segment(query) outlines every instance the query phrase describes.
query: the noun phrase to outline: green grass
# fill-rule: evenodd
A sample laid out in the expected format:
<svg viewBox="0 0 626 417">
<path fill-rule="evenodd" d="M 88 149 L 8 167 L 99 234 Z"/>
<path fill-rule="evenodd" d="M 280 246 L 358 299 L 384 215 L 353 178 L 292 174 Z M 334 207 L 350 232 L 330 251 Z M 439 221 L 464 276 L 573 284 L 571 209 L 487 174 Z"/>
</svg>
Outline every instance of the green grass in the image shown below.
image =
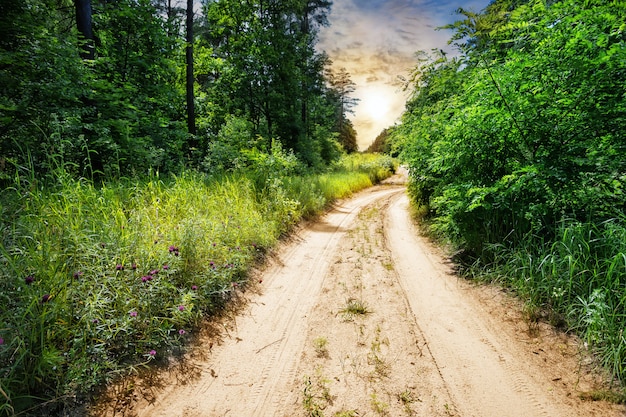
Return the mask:
<svg viewBox="0 0 626 417">
<path fill-rule="evenodd" d="M 219 310 L 246 282 L 250 268 L 301 218 L 318 214 L 333 201 L 374 183 L 369 175 L 353 164 L 353 170 L 343 165 L 324 175 L 303 177 L 272 175 L 261 188 L 257 177 L 237 173 L 214 178 L 191 172 L 166 178 L 156 175 L 140 180 L 126 180 L 96 186 L 88 181 L 71 179 L 61 171 L 56 179 L 45 184 L 32 177 L 17 177 L 12 187 L 2 190 L 0 202 L 0 416 L 18 413 L 37 415 L 56 412 L 70 406 L 73 398 L 84 398 L 100 385 L 139 366 L 149 366 L 180 350 L 202 320 Z"/>
<path fill-rule="evenodd" d="M 554 324 L 577 333 L 596 355 L 601 362 L 621 384 L 626 381 L 626 297 L 626 216 L 598 224 L 564 221 L 559 227 L 556 240 L 547 242 L 538 237 L 530 236 L 514 249 L 500 244 L 489 247 L 495 261 L 489 265 L 476 264 L 470 272 L 476 277 L 498 281 L 513 288 L 525 301 L 529 317 L 534 320 L 544 317 Z"/>
</svg>

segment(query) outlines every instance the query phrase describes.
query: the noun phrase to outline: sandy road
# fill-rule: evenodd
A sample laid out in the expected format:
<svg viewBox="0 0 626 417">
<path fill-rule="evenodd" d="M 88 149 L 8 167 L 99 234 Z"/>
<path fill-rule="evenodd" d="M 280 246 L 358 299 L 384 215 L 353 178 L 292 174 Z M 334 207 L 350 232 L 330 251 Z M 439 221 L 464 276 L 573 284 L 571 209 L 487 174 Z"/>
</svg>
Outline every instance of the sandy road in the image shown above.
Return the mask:
<svg viewBox="0 0 626 417">
<path fill-rule="evenodd" d="M 102 404 L 91 411 L 93 416 L 259 416 L 461 416 L 465 417 L 538 416 L 624 416 L 625 408 L 601 402 L 583 402 L 577 398 L 578 391 L 593 388 L 596 381 L 581 364 L 575 341 L 541 326 L 529 332 L 514 301 L 496 289 L 474 287 L 452 275 L 445 259 L 416 233 L 408 214 L 408 200 L 401 185 L 386 185 L 373 188 L 343 202 L 316 223 L 300 231 L 255 279 L 261 281 L 259 294 L 249 295 L 244 310 L 220 323 L 220 337 L 208 336 L 189 358 L 161 374 L 135 383 L 131 402 Z"/>
</svg>

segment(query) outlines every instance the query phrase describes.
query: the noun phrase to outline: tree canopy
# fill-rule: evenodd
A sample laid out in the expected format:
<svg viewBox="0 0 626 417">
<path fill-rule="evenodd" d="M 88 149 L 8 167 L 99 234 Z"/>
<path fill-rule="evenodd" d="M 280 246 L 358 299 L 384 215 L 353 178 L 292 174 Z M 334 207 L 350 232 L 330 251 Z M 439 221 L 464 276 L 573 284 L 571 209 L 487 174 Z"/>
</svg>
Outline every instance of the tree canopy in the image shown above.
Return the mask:
<svg viewBox="0 0 626 417">
<path fill-rule="evenodd" d="M 330 63 L 326 55 L 315 50 L 318 28 L 326 23 L 332 2 L 323 0 L 255 1 L 215 0 L 185 17 L 185 10 L 194 4 L 159 0 L 6 0 L 0 6 L 0 178 L 10 178 L 16 171 L 32 170 L 38 175 L 48 173 L 59 166 L 76 176 L 104 178 L 141 174 L 150 170 L 175 171 L 185 165 L 207 170 L 206 157 L 230 117 L 245 119 L 251 135 L 264 137 L 258 144 L 263 151 L 276 138 L 287 151 L 293 151 L 303 164 L 318 168 L 331 161 L 342 151 L 336 139 L 341 131 L 333 116 L 340 105 L 340 97 L 325 77 L 325 70 Z"/>
</svg>

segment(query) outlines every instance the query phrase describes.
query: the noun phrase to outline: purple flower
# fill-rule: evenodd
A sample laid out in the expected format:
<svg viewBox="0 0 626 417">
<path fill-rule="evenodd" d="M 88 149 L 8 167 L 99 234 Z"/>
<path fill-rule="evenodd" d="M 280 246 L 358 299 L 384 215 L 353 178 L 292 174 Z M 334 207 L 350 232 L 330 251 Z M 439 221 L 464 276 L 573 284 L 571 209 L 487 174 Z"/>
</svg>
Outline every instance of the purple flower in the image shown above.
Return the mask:
<svg viewBox="0 0 626 417">
<path fill-rule="evenodd" d="M 159 270 L 158 269 L 153 269 L 155 270 L 151 270 L 149 273 L 149 275 L 153 275 L 158 274 Z"/>
<path fill-rule="evenodd" d="M 92 323 L 96 324 L 100 322 L 99 321 L 98 319 L 94 319 L 93 318 Z"/>
<path fill-rule="evenodd" d="M 138 313 L 136 311 L 132 311 L 128 314 L 132 317 L 137 317 Z"/>
<path fill-rule="evenodd" d="M 167 270 L 169 269 L 169 265 L 165 264 L 165 266 L 164 264 L 162 268 L 163 270 Z"/>
<path fill-rule="evenodd" d="M 73 278 L 76 279 L 80 278 L 84 273 L 81 271 L 77 271 L 73 273 Z"/>
<path fill-rule="evenodd" d="M 170 245 L 168 249 L 170 253 L 172 253 L 176 256 L 180 255 L 179 254 L 179 248 L 177 246 L 171 245 Z"/>
<path fill-rule="evenodd" d="M 131 269 L 133 270 L 136 270 L 137 269 L 137 265 L 138 264 L 134 263 L 131 265 Z"/>
<path fill-rule="evenodd" d="M 1 336 L 0 338 L 0 345 L 3 345 L 4 344 L 4 340 Z"/>
<path fill-rule="evenodd" d="M 194 291 L 196 291 L 198 289 L 197 285 L 192 285 L 191 289 Z"/>
<path fill-rule="evenodd" d="M 122 271 L 124 270 L 124 266 L 121 264 L 117 264 L 115 267 L 116 270 L 118 271 Z"/>
<path fill-rule="evenodd" d="M 51 299 L 51 295 L 49 294 L 44 294 L 41 299 L 41 303 L 45 303 L 49 301 Z"/>
<path fill-rule="evenodd" d="M 178 332 L 181 336 L 185 334 L 187 332 L 183 329 L 180 329 Z"/>
<path fill-rule="evenodd" d="M 212 260 L 209 264 L 211 268 L 215 268 L 215 265 L 213 261 Z"/>
<path fill-rule="evenodd" d="M 182 312 L 183 311 L 185 310 L 185 306 L 183 305 L 179 305 L 178 308 L 178 310 Z"/>
<path fill-rule="evenodd" d="M 30 276 L 25 277 L 25 282 L 28 286 L 29 285 L 33 283 L 35 279 L 33 275 L 28 275 Z"/>
<path fill-rule="evenodd" d="M 151 276 L 143 276 L 141 279 L 144 283 L 150 280 L 151 280 Z"/>
<path fill-rule="evenodd" d="M 156 350 L 152 349 L 154 350 L 150 350 L 150 352 L 148 354 L 152 357 L 156 356 L 157 353 Z"/>
</svg>

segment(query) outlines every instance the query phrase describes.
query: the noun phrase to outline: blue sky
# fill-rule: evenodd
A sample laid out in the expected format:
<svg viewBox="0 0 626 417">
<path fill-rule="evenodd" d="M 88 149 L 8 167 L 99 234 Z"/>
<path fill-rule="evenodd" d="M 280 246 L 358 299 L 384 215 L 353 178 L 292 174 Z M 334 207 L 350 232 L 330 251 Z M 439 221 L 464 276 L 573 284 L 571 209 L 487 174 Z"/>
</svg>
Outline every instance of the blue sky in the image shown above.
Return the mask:
<svg viewBox="0 0 626 417">
<path fill-rule="evenodd" d="M 383 128 L 393 125 L 404 109 L 407 94 L 402 92 L 398 77 L 407 76 L 416 63 L 415 52 L 422 50 L 443 49 L 453 53 L 453 49 L 446 44 L 453 32 L 446 30 L 436 30 L 436 28 L 454 22 L 461 17 L 454 12 L 460 7 L 478 12 L 489 4 L 490 0 L 442 0 L 334 0 L 329 18 L 330 26 L 321 29 L 319 49 L 327 51 L 336 68 L 345 67 L 350 73 L 353 81 L 358 85 L 354 96 L 361 100 L 355 108 L 355 115 L 351 116 L 358 134 L 358 140 L 361 148 L 366 148 Z"/>
</svg>

